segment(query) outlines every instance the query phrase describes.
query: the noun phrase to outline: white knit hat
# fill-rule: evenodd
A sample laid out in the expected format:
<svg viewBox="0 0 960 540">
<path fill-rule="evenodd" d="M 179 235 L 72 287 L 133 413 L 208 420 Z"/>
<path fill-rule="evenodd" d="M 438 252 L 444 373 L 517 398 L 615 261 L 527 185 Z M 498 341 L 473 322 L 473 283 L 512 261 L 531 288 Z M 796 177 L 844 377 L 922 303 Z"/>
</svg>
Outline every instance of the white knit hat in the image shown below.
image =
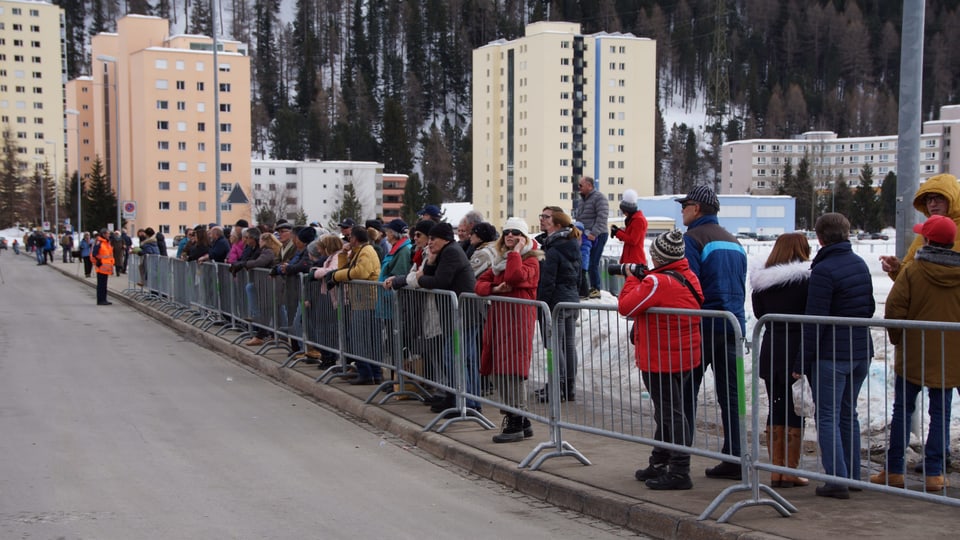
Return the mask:
<svg viewBox="0 0 960 540">
<path fill-rule="evenodd" d="M 523 235 L 529 236 L 529 225 L 522 219 L 518 217 L 510 217 L 504 224 L 502 230 L 510 230 L 514 229 L 519 230 L 525 234 Z"/>
</svg>

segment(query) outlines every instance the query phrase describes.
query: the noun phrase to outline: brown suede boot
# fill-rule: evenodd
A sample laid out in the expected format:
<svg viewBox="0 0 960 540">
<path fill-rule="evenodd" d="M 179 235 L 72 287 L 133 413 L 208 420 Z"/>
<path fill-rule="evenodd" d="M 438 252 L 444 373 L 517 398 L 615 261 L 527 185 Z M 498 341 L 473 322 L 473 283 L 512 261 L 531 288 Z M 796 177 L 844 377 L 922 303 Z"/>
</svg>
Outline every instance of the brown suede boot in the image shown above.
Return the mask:
<svg viewBox="0 0 960 540">
<path fill-rule="evenodd" d="M 771 464 L 779 466 L 785 465 L 785 426 L 781 425 L 769 426 L 768 437 L 768 450 L 770 454 Z M 782 487 L 782 482 L 783 474 L 774 472 L 771 475 L 771 487 Z"/>
<path fill-rule="evenodd" d="M 795 469 L 799 467 L 803 439 L 802 432 L 802 428 L 789 428 L 787 431 L 787 438 L 786 442 L 787 452 L 787 466 Z M 781 487 L 787 488 L 794 487 L 803 487 L 808 485 L 809 481 L 805 478 L 799 476 L 783 474 L 781 478 Z"/>
</svg>

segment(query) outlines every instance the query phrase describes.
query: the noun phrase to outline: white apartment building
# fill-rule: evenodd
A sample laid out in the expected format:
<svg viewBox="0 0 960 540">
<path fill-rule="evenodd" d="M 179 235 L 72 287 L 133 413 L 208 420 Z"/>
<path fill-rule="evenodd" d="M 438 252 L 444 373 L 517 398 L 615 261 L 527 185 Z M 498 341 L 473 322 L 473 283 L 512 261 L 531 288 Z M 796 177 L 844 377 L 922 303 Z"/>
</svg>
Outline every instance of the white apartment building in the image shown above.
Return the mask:
<svg viewBox="0 0 960 540">
<path fill-rule="evenodd" d="M 35 171 L 49 170 L 51 176 L 64 177 L 66 170 L 66 158 L 64 134 L 64 84 L 66 77 L 64 22 L 64 12 L 60 7 L 47 2 L 19 0 L 0 0 L 0 128 L 11 132 L 20 162 L 20 171 L 29 176 Z M 53 221 L 53 216 L 47 216 L 48 221 Z"/>
<path fill-rule="evenodd" d="M 345 186 L 351 183 L 364 214 L 353 218 L 360 220 L 372 219 L 383 213 L 383 164 L 374 162 L 338 161 L 327 161 L 253 160 L 251 164 L 252 212 L 256 217 L 256 209 L 266 201 L 272 200 L 278 192 L 286 199 L 286 219 L 293 220 L 302 207 L 310 223 L 315 221 L 326 227 L 333 225 L 336 212 L 341 208 Z"/>
<path fill-rule="evenodd" d="M 611 214 L 617 214 L 617 202 L 625 189 L 634 189 L 641 196 L 654 195 L 654 138 L 656 102 L 656 41 L 627 34 L 580 34 L 580 24 L 563 22 L 538 22 L 527 26 L 525 36 L 512 41 L 497 40 L 473 51 L 473 189 L 475 209 L 497 226 L 511 216 L 521 217 L 532 227 L 539 225 L 537 217 L 544 206 L 554 205 L 569 209 L 577 202 L 576 188 L 578 179 L 586 175 L 595 178 L 597 189 L 611 200 Z"/>
<path fill-rule="evenodd" d="M 842 174 L 849 187 L 859 186 L 859 175 L 864 165 L 869 164 L 873 170 L 875 187 L 890 172 L 897 172 L 898 135 L 840 138 L 832 131 L 809 131 L 791 139 L 754 139 L 724 143 L 722 151 L 722 191 L 726 193 L 774 194 L 781 180 L 786 164 L 790 163 L 795 173 L 801 160 L 806 156 L 817 188 L 822 190 L 831 189 L 831 183 Z M 920 169 L 921 181 L 938 174 L 960 171 L 960 155 L 951 156 L 951 128 L 960 126 L 960 105 L 942 106 L 940 120 L 923 122 L 920 146 Z"/>
</svg>

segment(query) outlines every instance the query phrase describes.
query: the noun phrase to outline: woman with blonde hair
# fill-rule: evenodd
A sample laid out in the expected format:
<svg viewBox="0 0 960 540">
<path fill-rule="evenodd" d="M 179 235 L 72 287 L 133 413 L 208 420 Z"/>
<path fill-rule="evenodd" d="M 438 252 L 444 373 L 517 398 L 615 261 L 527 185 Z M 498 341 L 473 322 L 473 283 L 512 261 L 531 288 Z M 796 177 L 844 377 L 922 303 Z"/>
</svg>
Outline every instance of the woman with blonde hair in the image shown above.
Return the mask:
<svg viewBox="0 0 960 540">
<path fill-rule="evenodd" d="M 773 322 L 765 324 L 759 358 L 759 373 L 764 382 L 769 402 L 767 427 L 769 451 L 773 465 L 797 468 L 800 460 L 802 438 L 803 418 L 794 413 L 794 403 L 791 391 L 793 364 L 802 343 L 802 329 L 800 323 Z M 750 277 L 754 315 L 759 319 L 768 313 L 789 314 L 801 314 L 805 312 L 810 271 L 810 244 L 804 234 L 790 233 L 778 237 L 769 256 L 762 267 L 751 268 Z M 771 473 L 771 486 L 787 488 L 808 485 L 807 479 L 787 474 Z"/>
</svg>

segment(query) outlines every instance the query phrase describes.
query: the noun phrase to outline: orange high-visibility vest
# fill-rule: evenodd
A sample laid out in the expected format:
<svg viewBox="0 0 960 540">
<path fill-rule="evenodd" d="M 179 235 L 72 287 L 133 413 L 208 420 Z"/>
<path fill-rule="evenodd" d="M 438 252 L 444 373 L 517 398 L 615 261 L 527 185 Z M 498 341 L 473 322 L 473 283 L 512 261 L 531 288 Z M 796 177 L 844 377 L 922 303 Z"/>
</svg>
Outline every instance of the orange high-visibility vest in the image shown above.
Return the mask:
<svg viewBox="0 0 960 540">
<path fill-rule="evenodd" d="M 115 260 L 112 246 L 108 240 L 98 237 L 97 240 L 98 248 L 91 251 L 90 258 L 96 268 L 96 272 L 102 274 L 112 275 L 114 271 Z M 98 258 L 100 262 L 99 266 L 96 265 Z M 97 255 L 93 255 L 96 251 Z"/>
</svg>

